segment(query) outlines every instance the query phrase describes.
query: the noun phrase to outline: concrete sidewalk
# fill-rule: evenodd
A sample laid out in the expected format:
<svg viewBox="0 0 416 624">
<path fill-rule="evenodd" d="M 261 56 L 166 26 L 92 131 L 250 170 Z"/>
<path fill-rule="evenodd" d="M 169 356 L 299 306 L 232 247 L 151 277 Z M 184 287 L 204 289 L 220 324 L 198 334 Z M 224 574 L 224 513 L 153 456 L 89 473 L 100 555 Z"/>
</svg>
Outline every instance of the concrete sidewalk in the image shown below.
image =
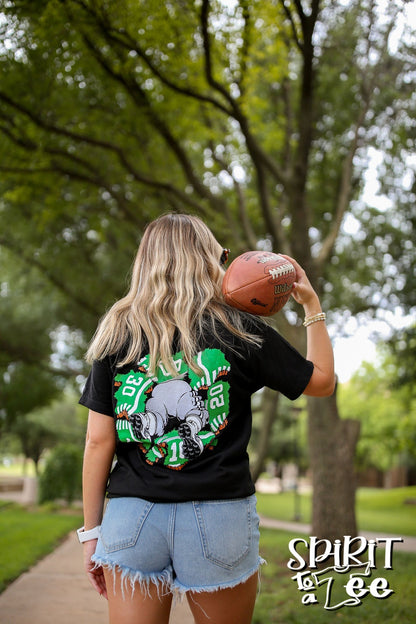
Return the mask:
<svg viewBox="0 0 416 624">
<path fill-rule="evenodd" d="M 42 560 L 28 572 L 23 574 L 0 595 L 0 624 L 104 624 L 108 622 L 107 601 L 98 595 L 90 585 L 83 569 L 82 550 L 73 532 L 54 552 Z M 194 620 L 185 599 L 183 604 L 177 605 L 171 615 L 170 624 L 193 624 Z"/>
<path fill-rule="evenodd" d="M 260 516 L 260 527 L 289 531 L 296 535 L 306 534 L 307 535 L 312 535 L 311 528 L 308 524 L 304 524 L 297 522 L 289 522 L 277 520 Z M 411 552 L 416 553 L 416 537 L 395 535 L 384 533 L 371 532 L 363 530 L 364 531 L 359 531 L 359 535 L 368 539 L 396 538 L 401 537 L 404 542 L 395 542 L 394 547 L 394 551 Z M 380 547 L 382 548 L 384 544 L 380 543 Z"/>
</svg>

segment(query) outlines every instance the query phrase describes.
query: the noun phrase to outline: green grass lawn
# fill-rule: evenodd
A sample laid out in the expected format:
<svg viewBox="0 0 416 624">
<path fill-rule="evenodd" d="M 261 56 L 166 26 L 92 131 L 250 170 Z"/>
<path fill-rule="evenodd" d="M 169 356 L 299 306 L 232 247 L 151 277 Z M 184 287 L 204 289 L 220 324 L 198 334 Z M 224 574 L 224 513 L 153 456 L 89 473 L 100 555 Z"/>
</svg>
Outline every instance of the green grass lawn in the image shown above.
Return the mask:
<svg viewBox="0 0 416 624">
<path fill-rule="evenodd" d="M 416 499 L 416 486 L 402 488 L 383 489 L 362 488 L 358 490 L 356 504 L 357 520 L 359 530 L 373 531 L 411 536 L 416 536 L 416 505 L 405 502 Z M 257 493 L 258 505 L 259 514 L 272 518 L 288 521 L 293 520 L 295 513 L 295 497 L 292 491 L 279 494 L 267 494 Z M 302 522 L 309 523 L 311 515 L 311 494 L 304 494 L 299 497 Z"/>
<path fill-rule="evenodd" d="M 32 477 L 35 476 L 35 469 L 33 461 L 27 461 L 26 463 L 22 460 L 18 460 L 20 461 L 15 461 L 9 465 L 0 464 L 0 476 L 8 476 L 17 477 L 28 476 Z"/>
<path fill-rule="evenodd" d="M 377 569 L 372 570 L 372 577 L 366 582 L 367 586 L 377 577 L 385 578 L 395 593 L 383 600 L 367 595 L 359 606 L 343 606 L 337 610 L 324 609 L 328 582 L 310 592 L 315 594 L 319 604 L 304 605 L 301 601 L 305 592 L 299 590 L 295 581 L 290 578 L 297 573 L 286 567 L 291 555 L 288 549 L 289 539 L 302 536 L 280 531 L 261 529 L 261 553 L 268 563 L 262 570 L 261 591 L 257 600 L 253 624 L 329 624 L 334 621 L 347 624 L 373 624 L 379 622 L 385 624 L 411 624 L 415 621 L 413 596 L 416 573 L 416 555 L 394 551 L 393 570 L 384 570 L 384 553 L 377 561 Z M 416 535 L 416 506 L 409 501 L 416 499 L 416 486 L 389 490 L 362 488 L 357 493 L 357 517 L 359 529 L 384 533 L 412 536 Z M 295 505 L 295 496 L 292 491 L 280 494 L 257 494 L 259 514 L 280 520 L 291 521 L 299 507 Z M 334 579 L 329 606 L 343 602 L 348 598 L 344 587 L 352 571 L 342 575 L 326 573 Z M 300 500 L 301 521 L 309 524 L 311 513 L 311 495 L 301 495 Z"/>
<path fill-rule="evenodd" d="M 343 606 L 336 610 L 329 610 L 324 608 L 328 583 L 308 591 L 315 593 L 318 604 L 302 605 L 302 597 L 305 593 L 298 589 L 296 581 L 290 579 L 295 573 L 286 566 L 291 555 L 288 550 L 288 543 L 295 535 L 281 531 L 262 529 L 260 546 L 261 554 L 268 562 L 262 569 L 261 578 L 261 590 L 258 597 L 252 624 L 330 624 L 334 622 L 349 624 L 411 624 L 415 621 L 414 604 L 414 584 L 416 576 L 416 554 L 394 553 L 393 560 L 393 570 L 384 570 L 384 556 L 377 563 L 377 569 L 372 570 L 372 577 L 365 581 L 367 586 L 377 577 L 386 579 L 394 593 L 385 599 L 381 599 L 368 595 L 363 598 L 360 606 Z M 336 605 L 348 599 L 344 587 L 349 578 L 349 573 L 342 575 L 327 572 L 326 576 L 334 576 L 334 582 L 328 606 Z"/>
<path fill-rule="evenodd" d="M 0 502 L 0 593 L 13 580 L 30 567 L 38 560 L 53 550 L 63 537 L 82 524 L 82 517 L 79 513 L 54 513 L 42 510 L 30 511 L 13 504 Z"/>
</svg>

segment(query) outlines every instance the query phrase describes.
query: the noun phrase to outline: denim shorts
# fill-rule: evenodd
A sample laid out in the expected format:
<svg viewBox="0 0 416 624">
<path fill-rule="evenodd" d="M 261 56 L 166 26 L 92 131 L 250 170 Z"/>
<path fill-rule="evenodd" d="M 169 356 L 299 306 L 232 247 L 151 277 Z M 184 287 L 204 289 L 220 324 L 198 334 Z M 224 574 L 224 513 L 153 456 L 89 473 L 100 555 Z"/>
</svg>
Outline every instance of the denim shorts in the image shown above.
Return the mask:
<svg viewBox="0 0 416 624">
<path fill-rule="evenodd" d="M 259 520 L 256 510 L 256 499 L 253 495 L 247 498 L 231 500 L 197 501 L 181 503 L 153 503 L 139 498 L 127 497 L 110 499 L 105 512 L 95 553 L 92 559 L 99 566 L 122 572 L 122 585 L 129 580 L 133 589 L 138 582 L 143 590 L 148 590 L 150 581 L 166 590 L 184 593 L 188 591 L 203 592 L 236 586 L 258 571 L 260 565 L 264 562 L 259 555 Z"/>
</svg>

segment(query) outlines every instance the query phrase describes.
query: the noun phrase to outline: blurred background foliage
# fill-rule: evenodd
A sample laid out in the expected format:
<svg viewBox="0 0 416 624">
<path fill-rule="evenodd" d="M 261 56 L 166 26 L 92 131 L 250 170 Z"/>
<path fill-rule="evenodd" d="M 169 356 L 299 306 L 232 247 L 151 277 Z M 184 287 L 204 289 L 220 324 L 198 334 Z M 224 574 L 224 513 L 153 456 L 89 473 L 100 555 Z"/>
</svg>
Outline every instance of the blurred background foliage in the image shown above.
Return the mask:
<svg viewBox="0 0 416 624">
<path fill-rule="evenodd" d="M 251 247 L 290 253 L 303 264 L 322 298 L 334 336 L 342 335 L 351 317 L 359 324 L 371 318 L 386 320 L 415 313 L 414 226 L 416 217 L 415 146 L 416 133 L 415 34 L 406 12 L 409 2 L 379 3 L 372 0 L 324 1 L 171 0 L 167 2 L 124 0 L 0 0 L 0 24 L 0 436 L 4 441 L 15 435 L 23 451 L 36 462 L 44 449 L 78 435 L 79 415 L 70 405 L 87 372 L 81 357 L 102 313 L 126 291 L 129 270 L 145 224 L 165 211 L 187 211 L 200 215 L 234 256 Z M 415 413 L 412 389 L 415 379 L 415 329 L 411 326 L 392 332 L 383 364 L 362 369 L 341 392 L 341 415 L 362 422 L 357 462 L 384 467 L 401 453 L 414 466 Z M 290 408 L 262 403 L 255 430 L 274 430 L 270 450 L 253 445 L 262 469 L 267 454 L 290 457 Z M 292 304 L 275 321 L 277 328 L 302 351 L 304 338 L 299 310 Z M 382 202 L 365 198 L 367 172 L 376 175 Z"/>
</svg>

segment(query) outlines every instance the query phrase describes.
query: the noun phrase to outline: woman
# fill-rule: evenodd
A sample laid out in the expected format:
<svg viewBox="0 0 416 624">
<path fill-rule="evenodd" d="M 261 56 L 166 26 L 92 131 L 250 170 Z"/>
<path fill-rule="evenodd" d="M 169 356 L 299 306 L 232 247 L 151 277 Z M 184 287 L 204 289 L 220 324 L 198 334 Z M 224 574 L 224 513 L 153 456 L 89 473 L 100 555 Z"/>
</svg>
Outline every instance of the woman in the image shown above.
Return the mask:
<svg viewBox="0 0 416 624">
<path fill-rule="evenodd" d="M 186 594 L 196 623 L 250 624 L 256 595 L 258 570 L 262 562 L 258 550 L 259 535 L 254 493 L 246 450 L 251 431 L 250 395 L 265 385 L 294 399 L 303 393 L 315 396 L 330 395 L 334 388 L 333 354 L 319 300 L 302 268 L 292 259 L 298 275 L 292 293 L 296 301 L 303 305 L 306 317 L 308 347 L 306 360 L 262 320 L 232 309 L 222 301 L 221 286 L 226 253 L 200 218 L 175 213 L 161 217 L 147 227 L 138 250 L 129 293 L 112 307 L 100 324 L 86 356 L 93 366 L 80 402 L 89 408 L 83 475 L 84 525 L 78 532 L 84 548 L 85 567 L 92 584 L 100 594 L 108 598 L 111 624 L 168 624 L 173 590 Z M 106 490 L 110 501 L 102 519 Z M 114 453 L 118 460 L 111 471 Z"/>
</svg>

